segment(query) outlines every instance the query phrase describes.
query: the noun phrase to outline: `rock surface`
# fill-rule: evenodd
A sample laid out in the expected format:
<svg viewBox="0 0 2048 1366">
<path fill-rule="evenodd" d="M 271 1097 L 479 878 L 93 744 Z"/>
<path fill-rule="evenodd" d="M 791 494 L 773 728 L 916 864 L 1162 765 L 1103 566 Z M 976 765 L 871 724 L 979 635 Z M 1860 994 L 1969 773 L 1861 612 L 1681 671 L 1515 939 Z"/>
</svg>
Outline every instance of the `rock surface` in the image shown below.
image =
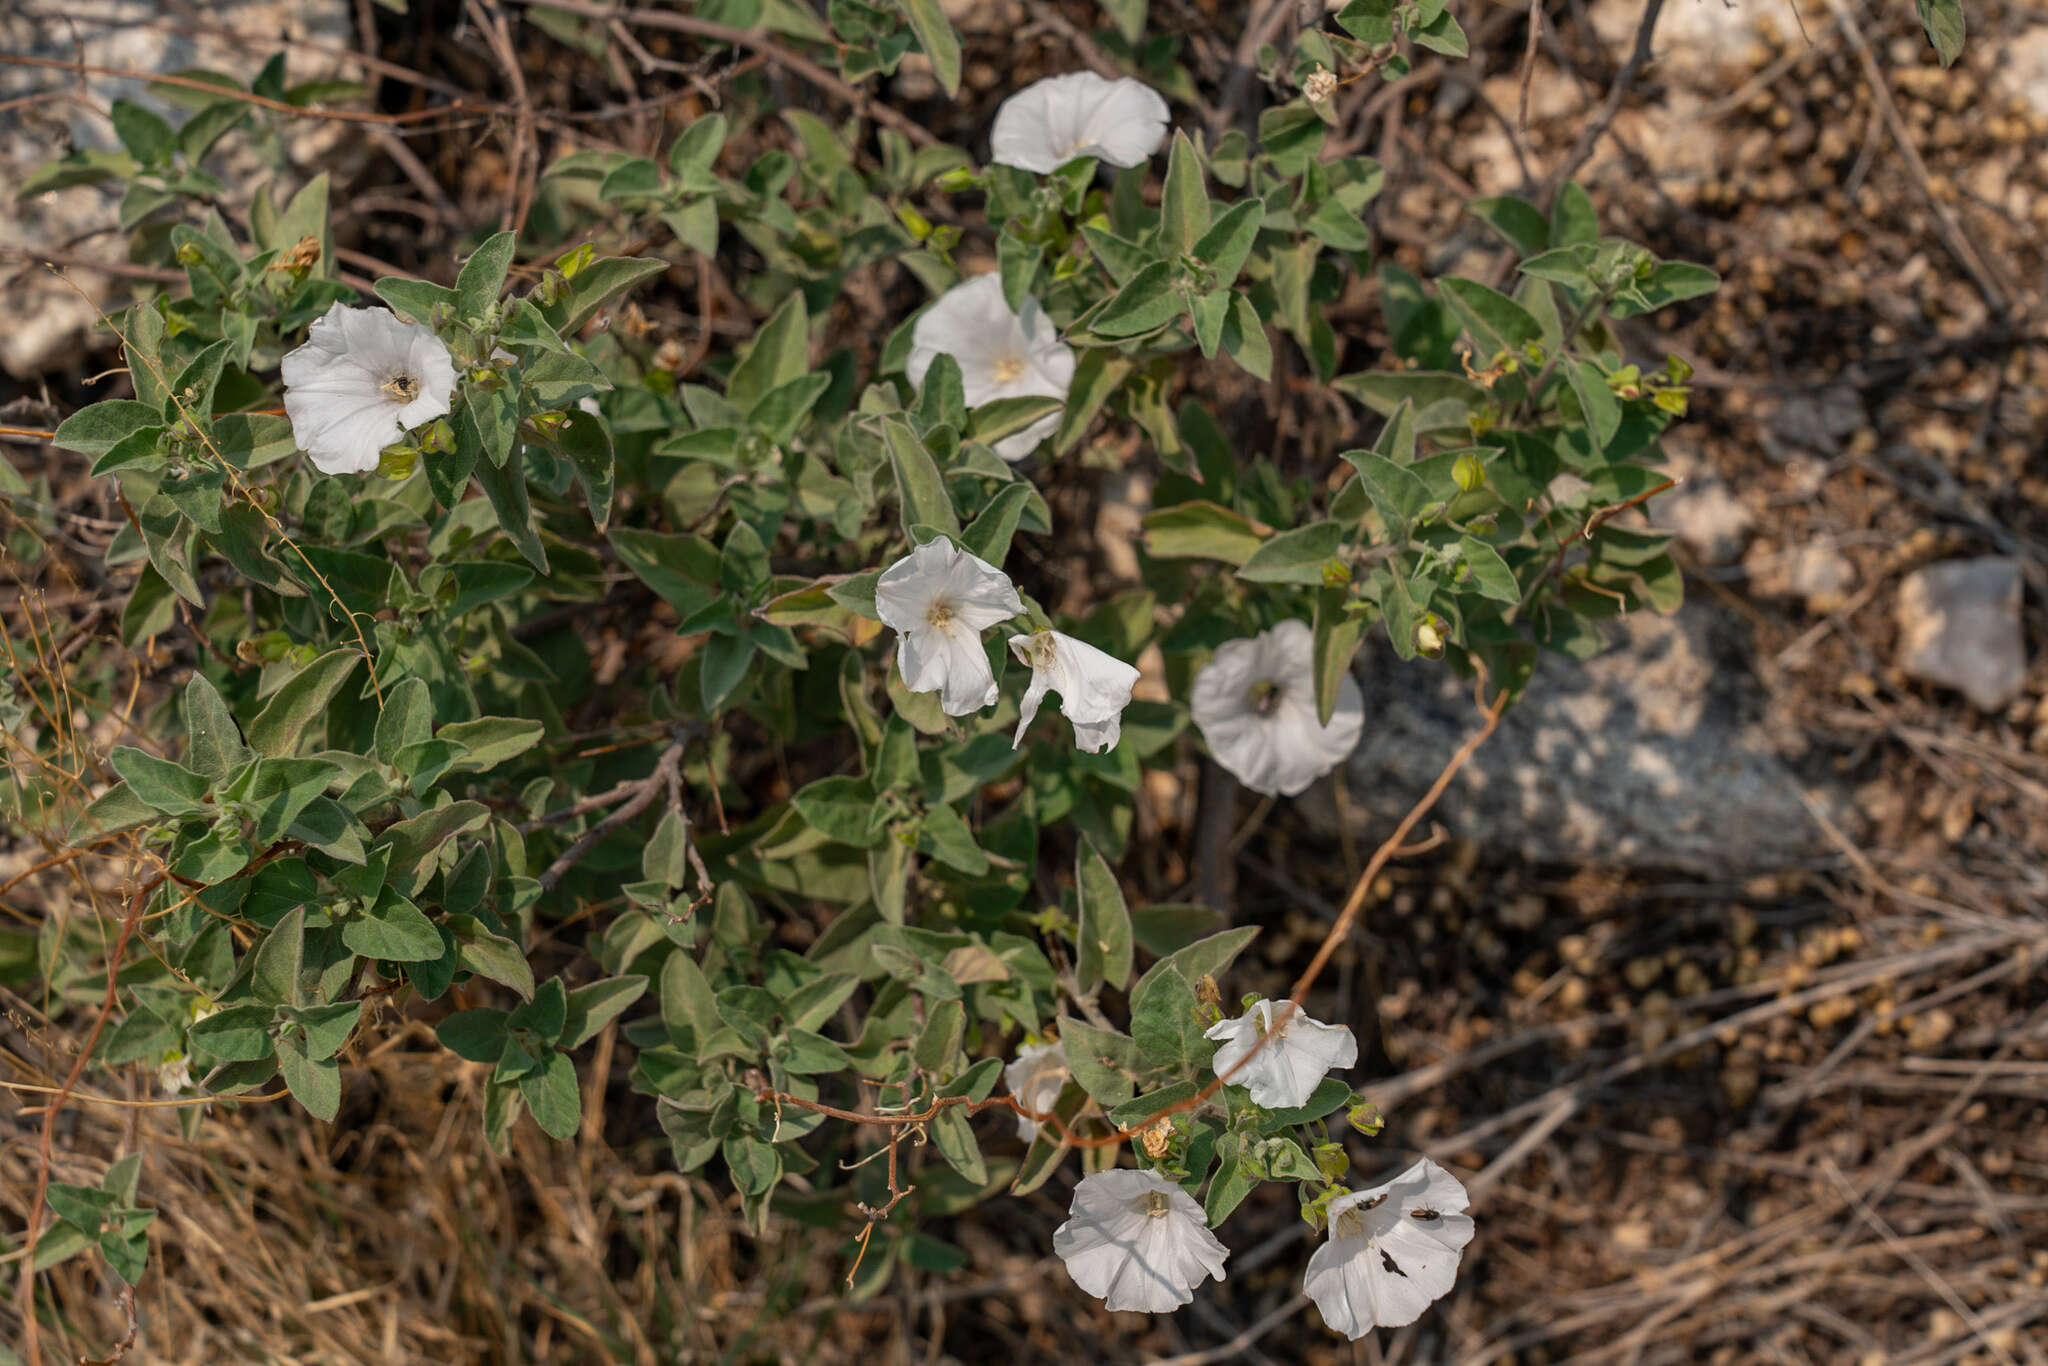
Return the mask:
<svg viewBox="0 0 2048 1366">
<path fill-rule="evenodd" d="M 119 149 L 107 109 L 117 97 L 141 103 L 177 125 L 189 115 L 150 93 L 144 80 L 99 75 L 82 78 L 49 69 L 0 65 L 0 103 L 47 94 L 0 118 L 0 244 L 57 254 L 76 288 L 17 258 L 0 258 L 0 305 L 10 322 L 0 333 L 0 370 L 25 378 L 76 362 L 97 320 L 97 308 L 120 307 L 122 279 L 75 263 L 83 261 L 125 262 L 127 234 L 114 231 L 120 186 L 77 186 L 17 202 L 12 191 L 38 168 L 78 148 Z M 286 39 L 345 45 L 352 28 L 348 0 L 225 0 L 205 7 L 207 28 L 171 20 L 156 0 L 28 0 L 0 5 L 0 51 L 151 74 L 210 68 L 248 81 Z M 229 134 L 206 163 L 229 185 L 231 208 L 246 204 L 259 182 L 278 177 L 250 152 L 246 135 Z M 312 164 L 341 136 L 338 125 L 309 121 L 284 125 L 286 160 L 297 167 Z M 291 82 L 341 75 L 341 63 L 327 53 L 298 48 L 287 55 Z M 282 196 L 311 176 L 287 174 Z"/>
<path fill-rule="evenodd" d="M 1831 846 L 1801 799 L 1804 788 L 1837 823 L 1850 823 L 1848 794 L 1825 786 L 1816 792 L 1793 767 L 1799 741 L 1776 732 L 1764 719 L 1764 690 L 1749 671 L 1729 663 L 1717 633 L 1731 629 L 1716 606 L 1694 602 L 1669 619 L 1645 614 L 1614 624 L 1615 647 L 1585 664 L 1546 654 L 1527 694 L 1451 786 L 1433 814 L 1454 834 L 1533 861 L 1678 871 L 1725 879 L 1794 865 L 1830 854 Z M 1367 724 L 1364 738 L 1348 764 L 1349 799 L 1362 839 L 1382 839 L 1478 722 L 1471 691 L 1443 668 L 1425 663 L 1403 664 L 1385 652 L 1361 658 Z M 1325 787 L 1309 799 L 1314 817 L 1334 822 L 1334 805 Z"/>
<path fill-rule="evenodd" d="M 2019 694 L 2025 683 L 2026 661 L 2021 618 L 2021 568 L 2018 561 L 2004 556 L 1944 562 L 1917 570 L 1901 583 L 1897 604 L 1899 630 L 1898 663 L 1910 677 L 1959 691 L 1980 710 L 2000 711 Z"/>
</svg>

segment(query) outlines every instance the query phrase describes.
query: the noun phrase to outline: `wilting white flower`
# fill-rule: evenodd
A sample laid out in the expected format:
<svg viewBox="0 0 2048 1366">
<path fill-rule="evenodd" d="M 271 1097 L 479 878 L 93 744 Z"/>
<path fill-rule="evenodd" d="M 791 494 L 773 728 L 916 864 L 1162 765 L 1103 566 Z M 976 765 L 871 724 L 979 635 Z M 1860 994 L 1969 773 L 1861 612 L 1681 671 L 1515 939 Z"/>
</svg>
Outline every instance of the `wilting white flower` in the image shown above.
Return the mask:
<svg viewBox="0 0 2048 1366">
<path fill-rule="evenodd" d="M 1225 642 L 1192 681 L 1191 715 L 1217 761 L 1254 792 L 1294 797 L 1339 763 L 1357 745 L 1362 729 L 1362 695 L 1348 672 L 1340 678 L 1335 710 L 1327 727 L 1318 721 L 1315 691 L 1312 631 L 1300 620 L 1286 620 L 1257 636 Z"/>
<path fill-rule="evenodd" d="M 192 1083 L 190 1056 L 182 1052 L 172 1051 L 165 1054 L 157 1072 L 159 1086 L 164 1091 L 175 1094 L 190 1087 Z"/>
<path fill-rule="evenodd" d="M 403 433 L 449 413 L 455 382 L 454 364 L 445 345 L 427 327 L 406 321 L 384 308 L 349 308 L 337 303 L 312 325 L 306 342 L 283 358 L 284 403 L 296 441 L 322 473 L 333 474 L 366 472 L 377 469 L 382 449 L 399 440 Z"/>
<path fill-rule="evenodd" d="M 1085 154 L 1122 169 L 1142 165 L 1164 142 L 1170 115 L 1166 101 L 1152 88 L 1132 79 L 1111 80 L 1085 71 L 1040 80 L 1005 100 L 998 110 L 991 133 L 992 161 L 1043 174 Z"/>
<path fill-rule="evenodd" d="M 1016 1058 L 1004 1068 L 1004 1081 L 1009 1092 L 1023 1108 L 1042 1113 L 1051 1112 L 1070 1074 L 1062 1043 L 1055 1041 L 1050 1043 L 1022 1046 Z M 1035 1139 L 1040 1127 L 1037 1121 L 1020 1114 L 1016 1118 L 1019 1137 L 1027 1141 Z"/>
<path fill-rule="evenodd" d="M 1350 1028 L 1318 1022 L 1298 1009 L 1275 1031 L 1274 1018 L 1285 1006 L 1285 1001 L 1261 1000 L 1239 1018 L 1218 1021 L 1205 1031 L 1205 1038 L 1221 1041 L 1211 1065 L 1218 1076 L 1223 1076 L 1249 1056 L 1250 1060 L 1228 1080 L 1248 1088 L 1255 1104 L 1273 1109 L 1304 1106 L 1327 1071 L 1354 1066 L 1357 1059 L 1357 1042 Z M 1260 1048 L 1259 1040 L 1271 1038 Z"/>
<path fill-rule="evenodd" d="M 1074 1281 L 1113 1311 L 1169 1312 L 1191 1301 L 1193 1289 L 1210 1276 L 1224 1280 L 1223 1264 L 1230 1252 L 1208 1229 L 1201 1206 L 1177 1184 L 1149 1170 L 1117 1169 L 1088 1175 L 1077 1185 L 1070 1207 L 1070 1218 L 1055 1231 L 1054 1247 Z"/>
<path fill-rule="evenodd" d="M 1139 670 L 1076 638 L 1055 631 L 1047 630 L 1009 638 L 1012 655 L 1033 669 L 1032 679 L 1020 704 L 1020 719 L 1012 745 L 1019 747 L 1048 690 L 1059 692 L 1062 712 L 1073 723 L 1076 745 L 1087 753 L 1099 753 L 1114 746 L 1119 739 L 1121 713 L 1130 701 Z"/>
<path fill-rule="evenodd" d="M 995 702 L 999 690 L 981 642 L 980 632 L 1025 611 L 1010 579 L 996 568 L 941 536 L 916 548 L 880 576 L 874 592 L 881 621 L 898 631 L 898 664 L 905 688 L 913 693 L 939 690 L 943 710 L 954 717 L 972 713 Z"/>
<path fill-rule="evenodd" d="M 1468 1203 L 1466 1191 L 1456 1178 L 1426 1157 L 1386 1184 L 1339 1198 L 1328 1207 L 1329 1238 L 1309 1259 L 1303 1290 L 1317 1305 L 1328 1327 L 1355 1340 L 1376 1326 L 1395 1327 L 1409 1324 L 1453 1286 L 1463 1250 L 1475 1234 L 1474 1221 L 1464 1213 Z"/>
<path fill-rule="evenodd" d="M 998 275 L 984 273 L 951 288 L 916 320 L 906 372 L 913 385 L 921 386 L 930 367 L 941 353 L 953 356 L 961 371 L 964 400 L 970 409 L 998 399 L 1021 397 L 1065 398 L 1075 370 L 1075 355 L 1060 339 L 1035 298 L 1027 295 L 1019 313 L 1008 308 Z M 1058 428 L 1058 412 L 994 443 L 995 452 L 1007 461 L 1020 461 Z"/>
</svg>

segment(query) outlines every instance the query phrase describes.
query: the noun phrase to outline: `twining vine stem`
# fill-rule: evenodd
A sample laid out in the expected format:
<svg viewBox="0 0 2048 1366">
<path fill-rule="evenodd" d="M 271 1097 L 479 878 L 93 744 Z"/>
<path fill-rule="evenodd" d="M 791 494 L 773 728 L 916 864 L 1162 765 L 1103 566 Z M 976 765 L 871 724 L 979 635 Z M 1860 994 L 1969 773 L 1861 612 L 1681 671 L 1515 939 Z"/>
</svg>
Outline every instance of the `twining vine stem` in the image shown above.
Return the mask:
<svg viewBox="0 0 2048 1366">
<path fill-rule="evenodd" d="M 1214 1078 L 1194 1095 L 1164 1106 L 1146 1118 L 1102 1134 L 1080 1134 L 1055 1114 L 1033 1111 L 1009 1096 L 994 1096 L 977 1101 L 966 1096 L 938 1097 L 922 1110 L 898 1114 L 866 1114 L 813 1101 L 763 1086 L 754 1093 L 759 1101 L 804 1110 L 851 1123 L 902 1128 L 927 1123 L 943 1110 L 965 1105 L 970 1115 L 992 1108 L 1003 1108 L 1055 1130 L 1064 1146 L 1095 1148 L 1111 1146 L 1135 1137 L 1170 1116 L 1193 1109 L 1213 1097 L 1273 1039 L 1279 1036 L 1355 925 L 1375 881 L 1390 859 L 1413 851 L 1404 842 L 1442 796 L 1460 770 L 1496 730 L 1509 700 L 1509 690 L 1502 689 L 1482 709 L 1484 722 L 1451 756 L 1435 780 L 1373 853 L 1311 961 L 1294 984 L 1288 1000 L 1246 1056 Z M 898 1191 L 893 1175 L 896 1134 L 890 1136 L 891 1200 L 886 1208 L 861 1207 L 868 1221 L 861 1238 L 862 1252 L 874 1223 L 887 1214 L 904 1192 Z M 1428 840 L 1416 848 L 1431 847 Z"/>
</svg>

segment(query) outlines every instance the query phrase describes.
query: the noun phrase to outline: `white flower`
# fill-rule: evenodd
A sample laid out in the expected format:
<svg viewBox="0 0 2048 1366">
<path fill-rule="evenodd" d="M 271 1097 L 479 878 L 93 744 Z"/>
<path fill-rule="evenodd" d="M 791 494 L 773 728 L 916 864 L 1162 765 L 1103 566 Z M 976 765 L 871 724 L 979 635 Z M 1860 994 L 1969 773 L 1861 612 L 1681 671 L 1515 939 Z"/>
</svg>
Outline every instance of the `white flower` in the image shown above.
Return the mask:
<svg viewBox="0 0 2048 1366">
<path fill-rule="evenodd" d="M 281 367 L 287 411 L 297 443 L 326 475 L 376 470 L 382 449 L 398 441 L 403 433 L 449 413 L 456 373 L 448 350 L 428 328 L 399 318 L 387 308 L 347 308 L 337 303 L 312 325 L 307 342 L 284 357 Z"/>
<path fill-rule="evenodd" d="M 1012 745 L 1018 747 L 1036 716 L 1047 690 L 1059 692 L 1062 713 L 1073 722 L 1076 746 L 1087 753 L 1099 753 L 1115 746 L 1119 738 L 1121 713 L 1129 703 L 1140 671 L 1077 638 L 1045 629 L 1030 635 L 1013 635 L 1009 647 L 1017 660 L 1033 668 L 1033 677 L 1020 704 L 1020 719 Z"/>
<path fill-rule="evenodd" d="M 174 1094 L 190 1087 L 192 1083 L 189 1056 L 181 1052 L 167 1052 L 158 1068 L 158 1081 L 161 1089 Z"/>
<path fill-rule="evenodd" d="M 1063 344 L 1035 298 L 1027 295 L 1018 314 L 1008 307 L 998 275 L 984 273 L 951 288 L 916 320 L 906 372 L 913 385 L 921 386 L 931 366 L 940 354 L 952 355 L 961 369 L 964 401 L 971 409 L 1001 398 L 1028 397 L 1065 398 L 1075 369 L 1075 354 Z M 1007 461 L 1020 461 L 1058 428 L 1058 412 L 994 443 L 995 452 Z"/>
<path fill-rule="evenodd" d="M 1339 1198 L 1329 1206 L 1329 1238 L 1309 1259 L 1303 1291 L 1315 1302 L 1328 1326 L 1356 1341 L 1374 1326 L 1397 1327 L 1414 1322 L 1424 1310 L 1453 1286 L 1463 1250 L 1475 1234 L 1474 1221 L 1466 1214 L 1467 1194 L 1457 1179 L 1426 1157 L 1386 1184 Z"/>
<path fill-rule="evenodd" d="M 1217 1076 L 1223 1076 L 1249 1056 L 1250 1060 L 1228 1080 L 1248 1088 L 1254 1104 L 1275 1109 L 1304 1106 L 1327 1071 L 1354 1066 L 1357 1059 L 1357 1042 L 1350 1028 L 1315 1021 L 1298 1008 L 1276 1032 L 1273 1018 L 1287 1003 L 1262 999 L 1240 1018 L 1219 1021 L 1204 1032 L 1206 1038 L 1221 1041 L 1211 1064 Z M 1259 1048 L 1259 1041 L 1271 1035 L 1271 1039 Z"/>
<path fill-rule="evenodd" d="M 1070 1074 L 1062 1044 L 1055 1042 L 1021 1047 L 1016 1058 L 1004 1068 L 1004 1082 L 1009 1092 L 1024 1109 L 1050 1114 Z M 1016 1118 L 1019 1137 L 1027 1141 L 1035 1139 L 1040 1127 L 1037 1121 L 1020 1114 Z"/>
<path fill-rule="evenodd" d="M 1164 143 L 1170 114 L 1165 100 L 1150 87 L 1131 79 L 1110 80 L 1085 71 L 1040 80 L 1004 101 L 998 110 L 991 133 L 992 161 L 1043 174 L 1085 154 L 1122 169 L 1142 165 Z"/>
<path fill-rule="evenodd" d="M 1312 631 L 1300 620 L 1286 620 L 1255 637 L 1227 641 L 1192 681 L 1191 715 L 1217 761 L 1247 787 L 1259 793 L 1295 796 L 1343 760 L 1358 743 L 1362 729 L 1362 695 L 1348 672 L 1340 678 L 1335 710 L 1327 727 L 1318 722 L 1315 692 Z"/>
<path fill-rule="evenodd" d="M 881 621 L 898 631 L 898 664 L 905 688 L 913 693 L 940 690 L 942 709 L 951 716 L 967 715 L 995 702 L 999 691 L 980 638 L 980 632 L 1025 611 L 1011 581 L 1000 570 L 941 537 L 919 546 L 880 575 L 874 594 Z"/>
<path fill-rule="evenodd" d="M 1193 1289 L 1210 1276 L 1224 1280 L 1223 1264 L 1230 1253 L 1208 1229 L 1201 1206 L 1177 1184 L 1148 1170 L 1118 1169 L 1088 1175 L 1076 1186 L 1068 1220 L 1055 1231 L 1054 1247 L 1074 1281 L 1113 1311 L 1169 1312 L 1191 1301 Z"/>
</svg>

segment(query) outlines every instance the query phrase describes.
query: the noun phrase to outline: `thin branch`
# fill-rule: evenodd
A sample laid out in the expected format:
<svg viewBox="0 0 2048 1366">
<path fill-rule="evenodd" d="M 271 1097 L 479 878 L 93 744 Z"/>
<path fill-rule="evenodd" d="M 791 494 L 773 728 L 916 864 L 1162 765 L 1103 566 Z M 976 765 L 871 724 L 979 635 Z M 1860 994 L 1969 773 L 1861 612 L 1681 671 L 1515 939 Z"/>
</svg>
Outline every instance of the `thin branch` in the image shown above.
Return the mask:
<svg viewBox="0 0 2048 1366">
<path fill-rule="evenodd" d="M 538 883 L 544 892 L 553 890 L 565 874 L 601 840 L 640 815 L 667 790 L 678 772 L 683 753 L 691 737 L 688 732 L 679 732 L 659 760 L 653 773 L 644 778 L 621 784 L 596 800 L 600 805 L 623 795 L 624 803 L 579 838 L 542 873 Z M 597 808 L 580 803 L 586 810 Z"/>
<path fill-rule="evenodd" d="M 1652 57 L 1652 39 L 1665 0 L 1648 0 L 1637 30 L 1633 50 L 1619 73 L 1598 116 L 1584 129 L 1566 158 L 1547 178 L 1540 199 L 1547 211 L 1559 189 L 1584 165 L 1613 122 L 1642 69 Z"/>
</svg>

